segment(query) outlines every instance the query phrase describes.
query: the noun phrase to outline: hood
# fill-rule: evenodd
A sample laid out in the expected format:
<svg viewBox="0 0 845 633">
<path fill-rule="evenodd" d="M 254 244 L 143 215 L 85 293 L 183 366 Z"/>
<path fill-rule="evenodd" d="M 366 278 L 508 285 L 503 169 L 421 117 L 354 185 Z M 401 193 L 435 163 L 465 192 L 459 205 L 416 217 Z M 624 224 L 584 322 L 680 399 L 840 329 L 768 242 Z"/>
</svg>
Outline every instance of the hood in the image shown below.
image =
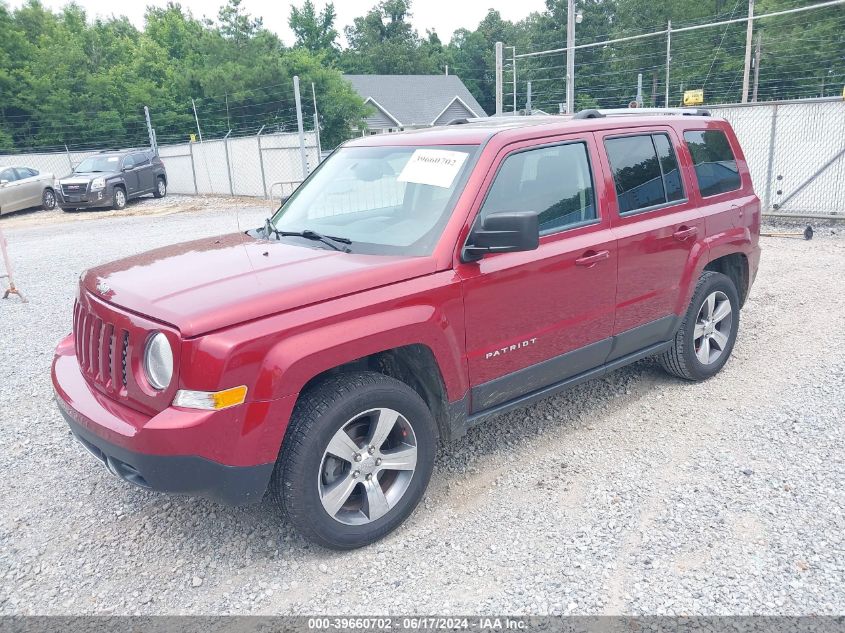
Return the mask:
<svg viewBox="0 0 845 633">
<path fill-rule="evenodd" d="M 60 179 L 60 183 L 65 184 L 79 184 L 86 183 L 96 178 L 102 177 L 107 178 L 122 174 L 122 172 L 116 171 L 107 171 L 103 172 L 75 172 L 67 176 Z"/>
<path fill-rule="evenodd" d="M 434 260 L 426 257 L 405 257 L 352 254 L 254 238 L 244 234 L 238 233 L 178 244 L 143 253 L 91 269 L 82 276 L 82 287 L 93 295 L 128 310 L 176 326 L 185 337 L 196 336 L 223 327 L 435 272 Z"/>
</svg>

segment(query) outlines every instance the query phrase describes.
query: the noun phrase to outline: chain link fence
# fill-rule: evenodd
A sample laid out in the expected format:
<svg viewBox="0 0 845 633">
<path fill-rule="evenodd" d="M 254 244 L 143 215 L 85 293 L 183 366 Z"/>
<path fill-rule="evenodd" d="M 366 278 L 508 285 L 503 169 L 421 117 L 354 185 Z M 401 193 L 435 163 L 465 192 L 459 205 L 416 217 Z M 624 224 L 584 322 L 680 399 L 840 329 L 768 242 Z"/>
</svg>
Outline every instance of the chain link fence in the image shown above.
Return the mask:
<svg viewBox="0 0 845 633">
<path fill-rule="evenodd" d="M 289 194 L 320 161 L 317 134 L 307 131 L 304 135 L 304 152 L 300 149 L 298 133 L 278 133 L 159 146 L 159 155 L 167 169 L 168 189 L 171 193 L 275 197 Z M 60 178 L 70 174 L 74 167 L 87 157 L 99 153 L 95 151 L 65 151 L 67 152 L 0 155 L 0 165 L 23 165 Z"/>
<path fill-rule="evenodd" d="M 845 216 L 845 101 L 837 98 L 808 100 L 707 106 L 715 115 L 727 119 L 735 129 L 745 154 L 756 190 L 762 201 L 764 212 L 801 217 Z M 159 152 L 168 172 L 169 191 L 173 193 L 252 196 L 274 198 L 289 194 L 320 161 L 317 134 L 306 131 L 304 153 L 306 168 L 304 173 L 298 133 L 275 133 L 159 146 Z M 96 153 L 92 151 L 65 151 L 67 152 L 0 155 L 0 164 L 21 164 L 62 177 L 86 157 Z"/>
<path fill-rule="evenodd" d="M 845 101 L 837 98 L 739 105 L 707 106 L 715 116 L 723 117 L 730 122 L 736 132 L 748 163 L 755 188 L 762 201 L 764 212 L 801 217 L 845 215 Z"/>
</svg>

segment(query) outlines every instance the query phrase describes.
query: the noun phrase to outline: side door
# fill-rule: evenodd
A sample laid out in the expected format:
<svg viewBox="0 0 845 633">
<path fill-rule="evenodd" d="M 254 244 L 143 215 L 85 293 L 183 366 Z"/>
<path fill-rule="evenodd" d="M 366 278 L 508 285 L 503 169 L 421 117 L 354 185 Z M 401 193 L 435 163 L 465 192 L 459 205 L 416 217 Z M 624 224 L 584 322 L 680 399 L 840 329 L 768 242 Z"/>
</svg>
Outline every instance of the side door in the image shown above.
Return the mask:
<svg viewBox="0 0 845 633">
<path fill-rule="evenodd" d="M 597 190 L 595 168 L 599 163 L 592 133 L 528 141 L 509 146 L 500 153 L 483 186 L 487 194 L 476 203 L 476 222 L 481 222 L 488 214 L 505 211 L 531 211 L 539 214 L 541 238 L 537 251 L 489 254 L 476 262 L 460 263 L 456 269 L 462 280 L 465 307 L 467 356 L 473 412 L 482 411 L 591 370 L 603 364 L 610 348 L 616 289 L 616 249 L 609 218 L 601 210 L 602 189 Z"/>
<path fill-rule="evenodd" d="M 25 208 L 24 202 L 25 198 L 20 187 L 19 179 L 15 169 L 10 167 L 5 169 L 0 169 L 0 211 L 5 212 L 10 212 L 19 210 Z"/>
<path fill-rule="evenodd" d="M 135 169 L 138 173 L 139 181 L 139 193 L 148 193 L 152 191 L 154 186 L 153 167 L 151 163 L 149 154 L 145 152 L 135 154 Z"/>
<path fill-rule="evenodd" d="M 692 264 L 705 245 L 705 229 L 702 213 L 690 195 L 690 174 L 678 157 L 679 140 L 672 128 L 660 126 L 646 130 L 606 131 L 596 134 L 605 148 L 602 159 L 615 194 L 610 196 L 613 231 L 618 247 L 618 284 L 613 332 L 614 345 L 608 360 L 614 360 L 670 339 L 674 334 L 685 306 L 685 290 L 689 287 Z"/>
<path fill-rule="evenodd" d="M 123 158 L 123 176 L 127 191 L 127 197 L 131 197 L 137 195 L 140 187 L 140 182 L 138 170 L 135 167 L 135 154 L 130 154 Z"/>
<path fill-rule="evenodd" d="M 18 186 L 21 192 L 23 208 L 39 206 L 42 202 L 41 197 L 42 187 L 37 171 L 24 167 L 15 167 L 18 177 Z"/>
</svg>

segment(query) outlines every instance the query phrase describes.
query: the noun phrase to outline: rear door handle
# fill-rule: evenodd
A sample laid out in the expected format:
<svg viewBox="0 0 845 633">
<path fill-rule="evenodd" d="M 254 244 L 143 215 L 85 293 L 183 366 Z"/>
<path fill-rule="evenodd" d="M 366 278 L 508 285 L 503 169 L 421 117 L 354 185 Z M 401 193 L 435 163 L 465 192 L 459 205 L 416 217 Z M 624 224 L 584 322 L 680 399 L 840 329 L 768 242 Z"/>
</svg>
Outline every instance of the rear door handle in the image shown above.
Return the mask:
<svg viewBox="0 0 845 633">
<path fill-rule="evenodd" d="M 586 252 L 579 258 L 575 260 L 575 264 L 579 266 L 591 267 L 601 261 L 609 259 L 610 255 L 610 251 L 606 250 L 596 252 L 591 250 Z"/>
<path fill-rule="evenodd" d="M 674 238 L 678 240 L 683 241 L 698 234 L 698 227 L 690 227 L 682 226 L 673 233 Z"/>
</svg>

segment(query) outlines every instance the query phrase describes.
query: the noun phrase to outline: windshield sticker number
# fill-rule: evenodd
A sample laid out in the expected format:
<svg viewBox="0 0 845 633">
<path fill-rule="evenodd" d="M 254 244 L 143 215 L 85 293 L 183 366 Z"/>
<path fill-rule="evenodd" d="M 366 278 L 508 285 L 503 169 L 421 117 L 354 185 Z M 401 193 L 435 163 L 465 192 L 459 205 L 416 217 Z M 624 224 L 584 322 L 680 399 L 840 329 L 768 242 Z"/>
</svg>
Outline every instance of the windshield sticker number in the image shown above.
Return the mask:
<svg viewBox="0 0 845 633">
<path fill-rule="evenodd" d="M 460 170 L 467 157 L 466 153 L 457 151 L 426 149 L 417 149 L 413 154 L 398 177 L 398 181 L 447 188 L 451 187 L 455 177 Z"/>
<path fill-rule="evenodd" d="M 119 159 L 119 157 L 107 157 L 106 161 L 110 163 L 117 162 Z"/>
</svg>

